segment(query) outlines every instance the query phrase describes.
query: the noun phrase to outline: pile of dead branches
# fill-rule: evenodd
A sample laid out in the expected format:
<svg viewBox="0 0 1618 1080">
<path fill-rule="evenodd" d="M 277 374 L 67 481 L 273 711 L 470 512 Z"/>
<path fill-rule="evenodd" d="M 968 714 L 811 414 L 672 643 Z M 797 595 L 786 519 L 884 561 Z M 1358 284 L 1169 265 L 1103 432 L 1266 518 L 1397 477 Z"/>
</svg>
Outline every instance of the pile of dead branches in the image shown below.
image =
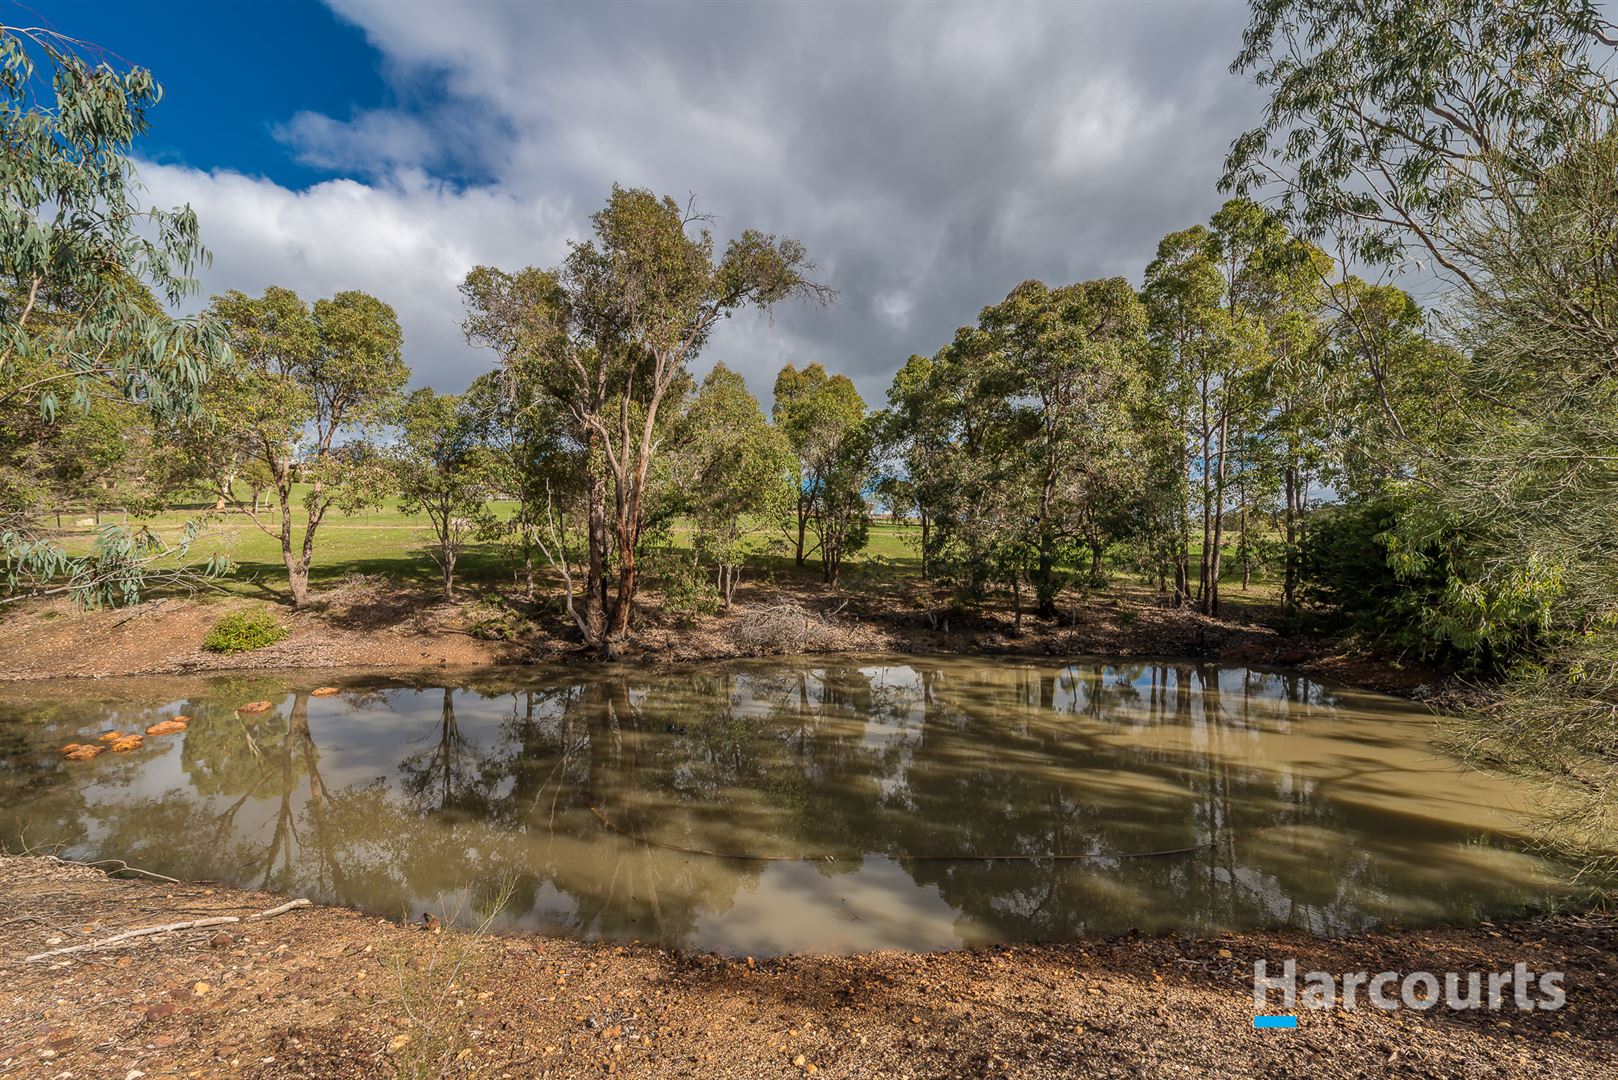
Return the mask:
<svg viewBox="0 0 1618 1080">
<path fill-rule="evenodd" d="M 749 610 L 732 621 L 730 629 L 731 636 L 740 650 L 753 655 L 766 655 L 851 648 L 858 644 L 854 628 L 838 616 L 841 608 L 826 614 L 816 613 L 790 601 Z"/>
</svg>

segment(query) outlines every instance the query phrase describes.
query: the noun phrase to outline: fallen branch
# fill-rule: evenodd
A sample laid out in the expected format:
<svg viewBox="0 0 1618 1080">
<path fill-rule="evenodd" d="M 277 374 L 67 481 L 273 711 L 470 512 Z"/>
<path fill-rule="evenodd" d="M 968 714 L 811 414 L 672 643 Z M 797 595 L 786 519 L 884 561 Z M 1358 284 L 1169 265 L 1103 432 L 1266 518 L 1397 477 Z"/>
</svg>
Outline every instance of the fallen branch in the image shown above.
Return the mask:
<svg viewBox="0 0 1618 1080">
<path fill-rule="evenodd" d="M 133 866 L 120 859 L 106 859 L 93 862 L 85 862 L 75 864 L 100 869 L 110 863 L 118 863 L 117 867 L 111 870 L 104 870 L 108 875 L 127 872 L 142 875 L 146 877 L 174 884 L 182 884 L 181 880 Z"/>
<path fill-rule="evenodd" d="M 120 859 L 112 858 L 88 862 L 67 859 L 51 854 L 43 854 L 36 857 L 47 859 L 66 866 L 76 866 L 99 870 L 109 876 L 126 872 L 143 875 L 150 878 L 177 885 L 185 884 L 177 879 L 135 867 Z M 119 864 L 116 868 L 109 870 L 103 868 L 110 863 Z"/>
<path fill-rule="evenodd" d="M 277 907 L 247 917 L 251 920 L 271 918 L 295 909 L 304 908 L 312 906 L 311 901 L 305 898 L 299 898 L 287 902 Z"/>
<path fill-rule="evenodd" d="M 237 923 L 243 920 L 237 916 L 218 916 L 136 929 L 118 934 L 100 941 L 64 947 L 26 957 L 24 962 L 37 962 L 51 957 L 98 950 L 131 939 L 163 933 L 197 929 Z M 249 919 L 267 919 L 295 909 L 312 906 L 310 900 L 299 898 L 279 906 L 247 917 Z"/>
</svg>

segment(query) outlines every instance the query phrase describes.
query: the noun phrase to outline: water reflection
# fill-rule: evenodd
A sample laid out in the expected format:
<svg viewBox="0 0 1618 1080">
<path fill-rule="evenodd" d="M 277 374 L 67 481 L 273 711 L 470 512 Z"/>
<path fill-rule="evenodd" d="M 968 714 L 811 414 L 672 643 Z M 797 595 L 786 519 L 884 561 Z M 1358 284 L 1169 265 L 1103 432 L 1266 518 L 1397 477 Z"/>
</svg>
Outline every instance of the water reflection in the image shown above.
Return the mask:
<svg viewBox="0 0 1618 1080">
<path fill-rule="evenodd" d="M 525 670 L 441 684 L 353 677 L 336 698 L 308 694 L 332 675 L 100 682 L 86 695 L 0 705 L 0 836 L 6 844 L 60 845 L 76 857 L 116 857 L 172 876 L 217 879 L 398 915 L 450 909 L 471 918 L 512 887 L 500 923 L 586 937 L 629 938 L 756 953 L 1065 939 L 1089 932 L 1289 925 L 1329 933 L 1387 922 L 1466 920 L 1525 909 L 1555 894 L 1552 870 L 1519 850 L 1520 793 L 1501 780 L 1463 771 L 1429 749 L 1430 720 L 1403 702 L 1330 688 L 1298 676 L 1192 664 L 1039 664 L 926 659 L 849 658 L 654 669 Z M 109 727 L 139 729 L 177 711 L 193 718 L 189 729 L 130 755 L 69 764 L 56 748 Z M 253 698 L 276 702 L 270 713 L 243 717 L 234 707 Z"/>
</svg>

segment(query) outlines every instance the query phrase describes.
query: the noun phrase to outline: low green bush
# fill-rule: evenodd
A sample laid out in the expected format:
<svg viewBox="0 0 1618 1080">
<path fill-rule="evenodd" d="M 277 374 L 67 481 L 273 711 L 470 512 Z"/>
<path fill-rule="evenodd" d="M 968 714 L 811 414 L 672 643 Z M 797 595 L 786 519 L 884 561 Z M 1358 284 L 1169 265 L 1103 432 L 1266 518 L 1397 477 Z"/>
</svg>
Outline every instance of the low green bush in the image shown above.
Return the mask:
<svg viewBox="0 0 1618 1080">
<path fill-rule="evenodd" d="M 1394 494 L 1319 508 L 1309 522 L 1301 549 L 1301 581 L 1303 598 L 1320 608 L 1339 613 L 1353 629 L 1384 645 L 1461 671 L 1497 674 L 1533 657 L 1546 643 L 1552 604 L 1560 589 L 1556 575 L 1533 563 L 1511 572 L 1487 574 L 1478 543 L 1463 527 Z"/>
<path fill-rule="evenodd" d="M 264 610 L 234 612 L 220 619 L 204 637 L 203 648 L 209 651 L 224 653 L 237 653 L 269 646 L 285 638 L 287 633 L 272 613 Z"/>
</svg>

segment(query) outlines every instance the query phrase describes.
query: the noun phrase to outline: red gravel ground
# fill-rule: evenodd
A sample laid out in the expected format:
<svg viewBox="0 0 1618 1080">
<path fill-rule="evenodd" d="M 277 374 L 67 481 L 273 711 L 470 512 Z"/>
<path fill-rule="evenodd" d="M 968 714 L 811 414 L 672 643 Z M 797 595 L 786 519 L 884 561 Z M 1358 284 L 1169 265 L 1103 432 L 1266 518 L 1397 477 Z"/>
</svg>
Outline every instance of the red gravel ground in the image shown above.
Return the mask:
<svg viewBox="0 0 1618 1080">
<path fill-rule="evenodd" d="M 267 910 L 285 899 L 226 888 L 119 879 L 45 858 L 0 857 L 0 1077 L 363 1077 L 382 1076 L 887 1077 L 1264 1076 L 1359 1077 L 1618 1077 L 1618 920 L 1594 916 L 1558 916 L 1463 930 L 1389 932 L 1333 941 L 1288 933 L 1241 934 L 1212 939 L 1126 938 L 966 952 L 783 958 L 759 962 L 650 948 L 408 927 L 342 909 L 314 907 L 268 919 L 138 938 L 117 947 L 30 963 L 24 957 L 137 927 Z M 1258 958 L 1322 971 L 1497 971 L 1525 961 L 1534 971 L 1564 970 L 1567 1007 L 1556 1012 L 1304 1011 L 1298 1031 L 1254 1032 L 1250 972 Z"/>
</svg>

